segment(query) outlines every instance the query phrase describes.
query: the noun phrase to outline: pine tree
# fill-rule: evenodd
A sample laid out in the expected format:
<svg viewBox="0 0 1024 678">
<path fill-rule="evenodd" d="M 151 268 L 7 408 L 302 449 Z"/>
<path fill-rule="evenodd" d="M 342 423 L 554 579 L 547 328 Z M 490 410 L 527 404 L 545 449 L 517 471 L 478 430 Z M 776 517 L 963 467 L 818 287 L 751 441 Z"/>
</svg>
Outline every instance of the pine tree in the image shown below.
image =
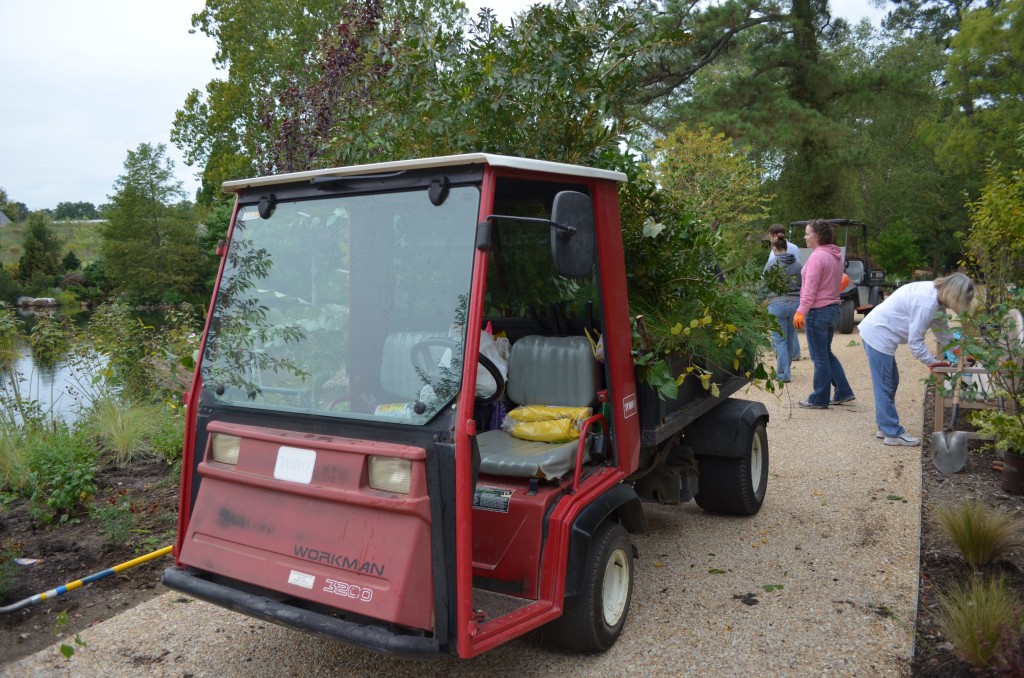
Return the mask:
<svg viewBox="0 0 1024 678">
<path fill-rule="evenodd" d="M 164 144 L 153 146 L 145 143 L 129 153 L 124 165 L 125 173 L 117 179 L 107 224 L 101 229 L 102 244 L 101 249 L 107 273 L 117 289 L 140 301 L 152 302 L 171 300 L 189 293 L 199 282 L 199 263 L 201 259 L 196 238 L 195 220 L 192 205 L 185 201 L 181 183 L 174 178 L 174 163 L 166 157 Z"/>
</svg>

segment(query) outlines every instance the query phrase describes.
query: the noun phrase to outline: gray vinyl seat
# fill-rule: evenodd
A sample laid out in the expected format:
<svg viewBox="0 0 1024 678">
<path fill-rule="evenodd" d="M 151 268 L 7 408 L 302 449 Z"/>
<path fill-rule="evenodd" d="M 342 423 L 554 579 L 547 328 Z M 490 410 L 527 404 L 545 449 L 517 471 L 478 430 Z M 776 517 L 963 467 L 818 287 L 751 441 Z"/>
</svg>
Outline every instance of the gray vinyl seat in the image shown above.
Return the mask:
<svg viewBox="0 0 1024 678">
<path fill-rule="evenodd" d="M 863 261 L 854 259 L 851 259 L 846 262 L 845 272 L 854 285 L 859 285 L 864 277 L 865 265 Z"/>
<path fill-rule="evenodd" d="M 527 336 L 517 341 L 512 347 L 508 370 L 507 393 L 513 405 L 539 405 L 581 407 L 593 406 L 600 386 L 600 367 L 593 355 L 588 341 L 583 337 L 561 337 Z M 481 458 L 480 473 L 514 477 L 558 479 L 574 468 L 579 442 L 551 443 L 529 441 L 516 438 L 500 429 L 477 434 L 477 442 Z"/>
</svg>

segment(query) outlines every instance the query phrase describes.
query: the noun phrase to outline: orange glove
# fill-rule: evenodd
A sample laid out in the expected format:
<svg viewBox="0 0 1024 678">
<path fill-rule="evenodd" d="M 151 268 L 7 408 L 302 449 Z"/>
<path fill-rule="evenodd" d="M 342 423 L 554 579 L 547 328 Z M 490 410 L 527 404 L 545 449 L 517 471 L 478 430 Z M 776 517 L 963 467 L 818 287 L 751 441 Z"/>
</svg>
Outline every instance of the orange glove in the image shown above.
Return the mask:
<svg viewBox="0 0 1024 678">
<path fill-rule="evenodd" d="M 841 281 L 839 288 L 840 292 L 845 289 L 849 285 L 851 281 L 848 275 L 844 273 L 842 276 Z"/>
<path fill-rule="evenodd" d="M 804 315 L 798 312 L 794 316 L 794 327 L 798 330 L 802 330 L 805 326 L 805 322 Z"/>
</svg>

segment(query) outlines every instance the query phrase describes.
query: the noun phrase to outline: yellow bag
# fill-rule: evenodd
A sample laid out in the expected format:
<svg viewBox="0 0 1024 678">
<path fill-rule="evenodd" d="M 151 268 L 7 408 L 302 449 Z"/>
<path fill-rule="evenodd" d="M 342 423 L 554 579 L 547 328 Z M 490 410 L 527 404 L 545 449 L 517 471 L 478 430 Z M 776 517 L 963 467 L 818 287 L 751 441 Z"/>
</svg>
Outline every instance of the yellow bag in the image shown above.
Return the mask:
<svg viewBox="0 0 1024 678">
<path fill-rule="evenodd" d="M 539 422 L 560 419 L 570 419 L 579 422 L 584 421 L 592 415 L 592 408 L 584 407 L 538 406 L 523 405 L 515 408 L 508 412 L 507 417 L 516 422 Z"/>
<path fill-rule="evenodd" d="M 520 439 L 539 442 L 556 443 L 570 442 L 579 438 L 579 429 L 575 421 L 568 419 L 556 419 L 548 421 L 520 422 L 515 422 L 505 429 L 511 435 Z"/>
<path fill-rule="evenodd" d="M 581 424 L 593 414 L 591 408 L 581 407 L 534 406 L 520 406 L 508 412 L 503 422 L 502 429 L 516 438 L 539 442 L 559 443 L 570 442 L 579 438 Z"/>
</svg>

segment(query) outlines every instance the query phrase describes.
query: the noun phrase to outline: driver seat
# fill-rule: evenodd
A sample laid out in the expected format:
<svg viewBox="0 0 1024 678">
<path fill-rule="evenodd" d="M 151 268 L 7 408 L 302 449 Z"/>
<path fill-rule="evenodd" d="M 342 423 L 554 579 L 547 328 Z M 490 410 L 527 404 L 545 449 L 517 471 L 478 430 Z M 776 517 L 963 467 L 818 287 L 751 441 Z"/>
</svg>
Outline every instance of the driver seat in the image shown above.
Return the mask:
<svg viewBox="0 0 1024 678">
<path fill-rule="evenodd" d="M 439 332 L 423 331 L 400 331 L 389 334 L 385 339 L 380 370 L 380 384 L 386 392 L 400 399 L 407 401 L 416 400 L 425 383 L 421 375 L 416 369 L 412 359 L 413 347 L 425 340 L 438 337 Z M 445 349 L 441 346 L 431 346 L 430 351 L 434 366 L 438 364 Z"/>
<path fill-rule="evenodd" d="M 560 337 L 528 336 L 520 339 L 512 347 L 508 369 L 507 394 L 513 405 L 535 405 L 593 407 L 600 387 L 600 367 L 586 338 L 578 336 Z M 547 443 L 517 439 L 499 428 L 478 434 L 477 441 L 481 459 L 480 472 L 494 475 L 529 478 L 558 479 L 574 468 L 579 444 L 578 440 L 565 443 Z"/>
</svg>

